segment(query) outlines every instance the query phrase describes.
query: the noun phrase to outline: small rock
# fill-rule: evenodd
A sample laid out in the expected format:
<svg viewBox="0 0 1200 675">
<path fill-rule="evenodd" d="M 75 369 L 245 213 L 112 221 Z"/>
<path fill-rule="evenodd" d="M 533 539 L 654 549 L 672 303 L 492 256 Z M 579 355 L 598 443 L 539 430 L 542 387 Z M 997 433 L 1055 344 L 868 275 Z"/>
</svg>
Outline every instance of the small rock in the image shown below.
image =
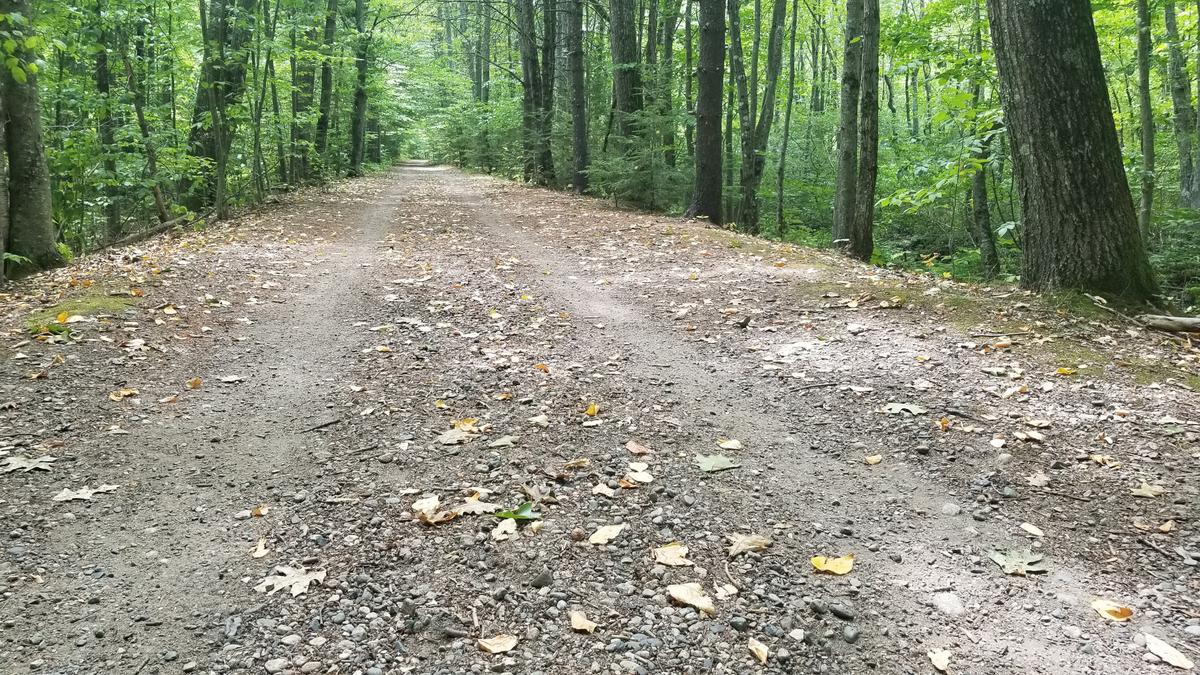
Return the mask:
<svg viewBox="0 0 1200 675">
<path fill-rule="evenodd" d="M 944 515 L 951 516 L 956 516 L 960 514 L 962 509 L 959 505 L 948 502 L 942 505 L 941 511 Z"/>
<path fill-rule="evenodd" d="M 538 589 L 550 586 L 553 582 L 553 576 L 551 572 L 548 568 L 543 568 L 539 574 L 530 581 L 530 586 Z"/>
<path fill-rule="evenodd" d="M 855 611 L 843 605 L 835 604 L 829 606 L 829 611 L 836 617 L 846 621 L 853 621 L 856 617 Z"/>
<path fill-rule="evenodd" d="M 268 673 L 281 673 L 288 665 L 288 661 L 284 658 L 276 658 L 268 661 L 263 665 Z"/>
<path fill-rule="evenodd" d="M 944 614 L 954 617 L 960 616 L 965 613 L 965 607 L 962 601 L 956 594 L 949 592 L 941 592 L 934 595 L 933 600 L 933 604 L 936 609 Z"/>
<path fill-rule="evenodd" d="M 842 635 L 845 642 L 852 644 L 856 643 L 860 636 L 860 631 L 856 626 L 848 625 L 843 628 Z"/>
</svg>

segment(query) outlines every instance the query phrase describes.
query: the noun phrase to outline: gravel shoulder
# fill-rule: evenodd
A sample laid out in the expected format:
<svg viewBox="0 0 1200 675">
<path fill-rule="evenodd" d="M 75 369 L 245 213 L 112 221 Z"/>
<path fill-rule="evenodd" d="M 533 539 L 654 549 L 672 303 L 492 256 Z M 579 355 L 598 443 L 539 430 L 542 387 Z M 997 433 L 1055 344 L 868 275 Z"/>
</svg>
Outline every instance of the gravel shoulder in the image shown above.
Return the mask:
<svg viewBox="0 0 1200 675">
<path fill-rule="evenodd" d="M 48 468 L 0 472 L 0 513 L 9 536 L 1 556 L 0 672 L 580 673 L 589 672 L 935 672 L 930 653 L 948 652 L 950 673 L 1181 672 L 1147 649 L 1159 637 L 1192 661 L 1200 657 L 1196 460 L 1200 460 L 1200 357 L 1189 344 L 1095 316 L 1073 314 L 1010 288 L 974 288 L 855 265 L 832 256 L 439 167 L 412 165 L 387 174 L 298 194 L 214 229 L 84 259 L 71 268 L 25 281 L 0 301 L 0 458 L 53 456 Z M 1025 550 L 1042 557 L 1043 572 L 1007 575 L 992 557 Z M 529 500 L 541 516 L 506 534 L 488 505 L 509 510 Z M 679 586 L 693 582 L 714 602 L 711 614 L 678 600 Z M 855 557 L 846 575 L 818 573 L 811 557 Z M 688 548 L 684 565 L 657 564 L 653 550 L 677 542 Z M 1129 621 L 1108 621 L 1091 606 L 1099 598 L 1133 609 Z M 447 522 L 424 524 L 414 503 L 434 495 Z M 730 538 L 754 534 L 771 545 L 730 557 Z M 52 501 L 60 489 L 116 485 L 85 500 Z M 725 454 L 738 468 L 702 472 L 695 456 Z M 503 635 L 517 639 L 508 652 L 485 654 L 477 641 Z M 624 525 L 608 543 L 588 542 L 601 527 Z M 571 630 L 571 613 L 584 612 L 595 632 Z"/>
</svg>

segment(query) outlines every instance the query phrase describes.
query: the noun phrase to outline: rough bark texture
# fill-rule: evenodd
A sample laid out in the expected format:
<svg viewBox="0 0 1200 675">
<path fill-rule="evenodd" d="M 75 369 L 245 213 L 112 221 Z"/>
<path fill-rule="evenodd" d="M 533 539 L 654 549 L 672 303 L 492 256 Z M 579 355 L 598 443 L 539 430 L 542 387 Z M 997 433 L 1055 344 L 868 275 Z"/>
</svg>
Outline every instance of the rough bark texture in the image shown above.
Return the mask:
<svg viewBox="0 0 1200 675">
<path fill-rule="evenodd" d="M 1123 167 L 1089 0 L 987 0 L 988 13 L 1001 84 L 1002 104 L 1013 147 L 1014 169 L 1022 205 L 1025 248 L 1022 284 L 1030 288 L 1042 290 L 1073 288 L 1119 295 L 1135 300 L 1147 299 L 1156 291 Z"/>
<path fill-rule="evenodd" d="M 105 24 L 103 0 L 99 0 L 96 5 L 97 39 L 98 47 L 95 60 L 95 81 L 99 102 L 97 110 L 98 136 L 101 151 L 103 155 L 102 164 L 105 179 L 107 183 L 104 190 L 106 202 L 104 210 L 106 241 L 112 241 L 120 237 L 122 227 L 118 200 L 119 194 L 117 187 L 117 149 L 115 139 L 115 133 L 117 122 L 113 114 L 111 95 L 111 75 L 108 50 L 108 35 Z"/>
<path fill-rule="evenodd" d="M 1144 235 L 1148 233 L 1152 215 L 1152 207 L 1155 185 L 1155 129 L 1151 97 L 1150 72 L 1151 32 L 1148 0 L 1137 0 L 1137 25 L 1138 29 L 1137 54 L 1139 104 L 1140 144 L 1142 160 L 1140 201 L 1138 215 L 1139 225 Z"/>
<path fill-rule="evenodd" d="M 781 240 L 786 232 L 786 224 L 784 210 L 784 199 L 786 158 L 789 145 L 791 123 L 795 93 L 797 46 L 797 38 L 798 0 L 793 0 L 790 32 L 788 87 L 780 152 L 778 160 L 776 194 L 776 223 L 777 235 Z"/>
<path fill-rule="evenodd" d="M 639 56 L 637 45 L 637 29 L 635 17 L 635 3 L 631 0 L 610 0 L 610 43 L 613 66 L 613 105 L 615 126 L 619 136 L 628 137 L 633 133 L 631 114 L 642 109 L 642 87 L 638 60 Z"/>
<path fill-rule="evenodd" d="M 688 217 L 702 217 L 717 225 L 722 222 L 722 147 L 721 127 L 725 41 L 724 0 L 699 0 L 699 62 L 698 66 L 695 134 L 695 184 L 692 201 L 687 211 Z"/>
<path fill-rule="evenodd" d="M 1200 195 L 1193 190 L 1193 180 L 1194 166 L 1193 147 L 1195 132 L 1195 122 L 1188 73 L 1187 58 L 1181 46 L 1176 17 L 1176 9 L 1174 0 L 1164 0 L 1164 16 L 1165 30 L 1168 43 L 1168 76 L 1173 108 L 1174 128 L 1179 158 L 1179 186 L 1181 203 L 1194 208 L 1200 205 Z"/>
<path fill-rule="evenodd" d="M 356 0 L 355 9 L 355 25 L 357 33 L 357 40 L 355 51 L 356 76 L 352 107 L 350 143 L 350 161 L 349 176 L 363 176 L 363 169 L 366 135 L 367 94 L 366 90 L 369 65 L 369 52 L 370 38 L 366 31 L 366 0 Z"/>
<path fill-rule="evenodd" d="M 835 245 L 845 249 L 850 247 L 852 242 L 852 229 L 857 203 L 856 199 L 858 158 L 858 111 L 861 83 L 863 0 L 847 0 L 843 66 L 842 71 L 836 157 L 837 163 L 836 191 L 832 232 Z"/>
<path fill-rule="evenodd" d="M 333 84 L 333 72 L 332 61 L 337 15 L 337 0 L 328 0 L 322 37 L 320 89 L 319 107 L 315 135 L 315 152 L 319 162 L 325 163 L 328 146 Z"/>
<path fill-rule="evenodd" d="M 567 44 L 571 92 L 572 139 L 574 159 L 574 171 L 572 183 L 575 191 L 581 194 L 587 190 L 589 157 L 586 106 L 583 35 L 583 12 L 584 0 L 567 0 L 569 4 L 569 28 L 567 38 Z"/>
<path fill-rule="evenodd" d="M 4 97 L 0 91 L 0 286 L 3 286 L 6 275 L 6 266 L 5 254 L 8 249 L 9 223 L 9 196 L 8 163 L 4 151 L 6 143 L 5 130 L 5 120 Z"/>
<path fill-rule="evenodd" d="M 539 149 L 540 145 L 539 102 L 542 86 L 536 35 L 533 0 L 516 0 L 517 18 L 517 27 L 522 79 L 522 117 L 524 160 L 524 179 L 528 181 L 542 182 L 539 178 Z"/>
<path fill-rule="evenodd" d="M 875 208 L 875 193 L 878 168 L 878 106 L 879 54 L 880 19 L 879 0 L 863 0 L 863 27 L 861 81 L 859 108 L 858 164 L 856 180 L 854 217 L 848 233 L 850 241 L 847 251 L 856 259 L 869 261 L 873 252 L 873 223 Z"/>
<path fill-rule="evenodd" d="M 59 265 L 63 262 L 56 245 L 56 234 L 52 218 L 51 183 L 43 143 L 39 98 L 36 75 L 27 72 L 25 83 L 15 81 L 7 67 L 0 74 L 0 89 L 7 126 L 5 139 L 8 158 L 8 194 L 18 198 L 10 198 L 8 212 L 9 231 L 7 251 L 31 260 L 30 264 L 8 266 L 10 273 L 22 274 Z M 32 16 L 29 0 L 0 0 L 0 15 L 18 13 L 27 17 Z M 25 62 L 32 62 L 37 56 L 18 48 L 15 56 Z"/>
<path fill-rule="evenodd" d="M 978 167 L 972 177 L 970 199 L 972 210 L 971 219 L 975 237 L 980 251 L 982 272 L 985 279 L 992 279 L 1000 273 L 1000 263 L 996 246 L 995 233 L 991 226 L 987 186 L 990 157 L 991 128 L 976 128 L 975 132 L 979 140 L 979 150 L 972 155 Z M 975 54 L 983 54 L 980 6 L 981 0 L 975 0 L 974 30 L 972 49 Z M 979 109 L 983 99 L 981 82 L 977 79 L 972 86 L 973 107 Z"/>
</svg>

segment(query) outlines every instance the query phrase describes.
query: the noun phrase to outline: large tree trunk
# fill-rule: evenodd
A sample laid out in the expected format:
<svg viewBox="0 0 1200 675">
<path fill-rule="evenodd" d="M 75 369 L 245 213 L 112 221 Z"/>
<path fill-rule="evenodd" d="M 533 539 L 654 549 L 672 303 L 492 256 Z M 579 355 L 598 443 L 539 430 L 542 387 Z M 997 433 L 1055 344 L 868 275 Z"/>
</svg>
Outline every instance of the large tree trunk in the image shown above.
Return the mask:
<svg viewBox="0 0 1200 675">
<path fill-rule="evenodd" d="M 864 11 L 863 0 L 846 0 L 846 24 L 840 98 L 839 125 L 836 154 L 837 164 L 836 190 L 833 219 L 832 234 L 835 246 L 849 250 L 853 243 L 853 230 L 857 201 L 858 141 L 859 105 L 861 82 L 863 37 L 862 28 Z"/>
<path fill-rule="evenodd" d="M 333 48 L 336 28 L 337 10 L 337 0 L 328 0 L 326 7 L 325 22 L 322 34 L 320 92 L 318 115 L 315 134 L 315 152 L 322 171 L 326 167 L 331 114 L 333 83 Z"/>
<path fill-rule="evenodd" d="M 631 114 L 642 109 L 642 87 L 639 66 L 639 53 L 636 40 L 638 33 L 635 18 L 635 6 L 633 0 L 610 0 L 610 41 L 613 69 L 613 106 L 616 130 L 619 136 L 627 139 L 633 132 Z"/>
<path fill-rule="evenodd" d="M 757 95 L 754 91 L 750 92 L 751 104 L 750 117 L 742 132 L 742 146 L 741 178 L 742 202 L 739 211 L 739 221 L 748 232 L 759 234 L 760 208 L 759 189 L 765 169 L 767 146 L 774 118 L 778 78 L 782 68 L 782 51 L 786 0 L 776 0 L 773 9 L 768 40 L 765 81 L 757 123 L 753 119 Z M 735 8 L 737 0 L 731 0 L 731 9 Z M 740 44 L 734 50 L 740 53 Z M 735 45 L 739 42 L 735 36 Z"/>
<path fill-rule="evenodd" d="M 355 51 L 356 76 L 351 119 L 350 154 L 350 166 L 348 174 L 352 177 L 362 176 L 365 147 L 365 131 L 367 107 L 367 94 L 366 89 L 369 64 L 369 36 L 366 31 L 366 0 L 356 0 L 355 9 L 356 44 Z"/>
<path fill-rule="evenodd" d="M 873 252 L 873 226 L 876 184 L 878 169 L 878 98 L 880 21 L 879 0 L 863 0 L 863 25 L 862 56 L 858 132 L 858 165 L 856 178 L 854 219 L 849 231 L 850 241 L 848 251 L 855 258 L 865 261 L 870 260 Z"/>
<path fill-rule="evenodd" d="M 1148 0 L 1137 0 L 1137 25 L 1138 29 L 1137 52 L 1140 133 L 1142 162 L 1141 171 L 1141 191 L 1138 215 L 1139 225 L 1144 236 L 1148 235 L 1152 214 L 1152 206 L 1155 184 L 1155 153 L 1154 149 L 1155 135 L 1155 128 L 1151 104 L 1150 85 L 1151 32 Z"/>
<path fill-rule="evenodd" d="M 552 155 L 551 141 L 554 111 L 554 97 L 557 38 L 557 11 L 555 7 L 555 0 L 544 0 L 543 5 L 543 33 L 541 47 L 541 88 L 537 98 L 538 108 L 538 122 L 537 147 L 540 184 L 551 185 L 555 183 L 555 173 Z"/>
<path fill-rule="evenodd" d="M 142 103 L 143 95 L 137 81 L 135 71 L 124 46 L 122 46 L 122 59 L 127 81 L 127 86 L 130 92 L 141 139 L 147 162 L 147 173 L 151 183 L 151 188 L 157 215 L 160 222 L 166 222 L 170 219 L 165 198 L 159 182 L 157 171 L 157 151 L 152 139 L 148 122 L 145 115 Z"/>
<path fill-rule="evenodd" d="M 1144 247 L 1120 153 L 1089 0 L 988 0 L 987 4 L 1007 128 L 1012 139 L 1014 167 L 1023 213 L 1025 252 L 1022 285 L 1041 290 L 1072 288 L 1118 295 L 1134 300 L 1145 300 L 1157 291 Z"/>
<path fill-rule="evenodd" d="M 522 83 L 522 131 L 524 155 L 523 160 L 523 176 L 526 181 L 542 182 L 539 169 L 540 149 L 540 99 L 542 88 L 537 42 L 533 0 L 516 0 L 518 42 L 521 66 Z"/>
<path fill-rule="evenodd" d="M 695 113 L 693 99 L 693 82 L 696 76 L 693 67 L 693 33 L 692 8 L 693 0 L 686 0 L 685 13 L 685 61 L 684 102 L 688 116 L 685 126 L 685 144 L 689 158 L 694 156 Z"/>
<path fill-rule="evenodd" d="M 99 102 L 97 110 L 98 128 L 98 138 L 103 158 L 102 163 L 105 181 L 105 235 L 107 243 L 120 238 L 122 228 L 118 198 L 119 194 L 117 170 L 115 132 L 117 125 L 113 112 L 111 93 L 111 74 L 108 55 L 109 38 L 105 22 L 103 0 L 98 0 L 96 5 L 97 45 L 95 64 L 95 81 Z"/>
<path fill-rule="evenodd" d="M 257 0 L 211 0 L 206 7 L 206 27 L 202 32 L 207 45 L 207 63 L 202 65 L 188 140 L 189 154 L 215 167 L 181 179 L 180 191 L 187 206 L 196 211 L 215 202 L 218 185 L 225 177 L 212 175 L 224 169 L 215 165 L 223 164 L 231 147 L 234 130 L 226 111 L 239 102 L 244 92 L 247 61 L 246 45 L 252 33 L 251 29 Z"/>
<path fill-rule="evenodd" d="M 725 39 L 724 4 L 722 0 L 699 0 L 699 62 L 698 66 L 695 135 L 695 185 L 691 203 L 687 211 L 687 216 L 707 218 L 712 224 L 722 223 L 722 146 L 721 127 Z"/>
<path fill-rule="evenodd" d="M 4 281 L 6 277 L 6 259 L 5 255 L 7 250 L 9 233 L 9 196 L 8 163 L 4 150 L 6 143 L 4 98 L 0 86 L 0 287 L 4 286 Z"/>
<path fill-rule="evenodd" d="M 589 153 L 587 125 L 583 35 L 583 9 L 585 0 L 566 0 L 569 4 L 569 28 L 567 38 L 567 44 L 571 90 L 571 108 L 574 163 L 573 188 L 579 194 L 586 192 L 588 180 Z"/>
<path fill-rule="evenodd" d="M 56 233 L 53 221 L 51 182 L 43 142 L 37 77 L 26 68 L 21 71 L 24 81 L 20 82 L 12 76 L 13 69 L 5 67 L 0 75 L 0 88 L 7 127 L 5 137 L 8 160 L 8 252 L 28 259 L 30 263 L 8 266 L 9 272 L 18 275 L 63 264 L 62 257 L 56 246 Z M 32 16 L 29 0 L 0 0 L 0 15 L 20 14 L 25 17 Z M 12 57 L 31 64 L 38 57 L 18 45 Z"/>
<path fill-rule="evenodd" d="M 995 234 L 991 226 L 987 187 L 987 181 L 990 159 L 990 145 L 993 128 L 982 128 L 977 125 L 975 132 L 980 148 L 972 155 L 977 167 L 972 179 L 970 198 L 972 209 L 971 217 L 975 236 L 980 251 L 982 272 L 985 279 L 992 279 L 1000 273 L 1000 263 L 996 245 Z M 975 0 L 974 9 L 974 31 L 972 49 L 975 54 L 982 55 L 982 40 L 980 0 Z M 972 89 L 973 107 L 978 110 L 983 101 L 981 80 L 976 78 Z"/>
<path fill-rule="evenodd" d="M 1194 208 L 1200 205 L 1200 195 L 1193 190 L 1194 171 L 1193 143 L 1195 135 L 1195 123 L 1186 55 L 1181 47 L 1180 38 L 1177 26 L 1175 0 L 1164 0 L 1164 18 L 1168 47 L 1168 76 L 1173 108 L 1174 128 L 1179 157 L 1179 178 L 1180 204 Z"/>
</svg>

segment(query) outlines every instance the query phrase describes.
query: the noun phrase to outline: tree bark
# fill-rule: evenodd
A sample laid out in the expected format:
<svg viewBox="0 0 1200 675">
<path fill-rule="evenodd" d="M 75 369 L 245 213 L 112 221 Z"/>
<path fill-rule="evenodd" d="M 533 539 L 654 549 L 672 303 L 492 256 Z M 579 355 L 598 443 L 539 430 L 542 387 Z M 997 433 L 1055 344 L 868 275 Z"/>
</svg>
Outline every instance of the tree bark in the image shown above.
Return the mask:
<svg viewBox="0 0 1200 675">
<path fill-rule="evenodd" d="M 1191 90 L 1188 73 L 1187 58 L 1181 46 L 1180 37 L 1177 26 L 1175 0 L 1164 0 L 1164 16 L 1165 30 L 1168 43 L 1168 76 L 1173 108 L 1174 129 L 1179 158 L 1179 187 L 1181 204 L 1193 208 L 1200 206 L 1200 196 L 1193 189 L 1194 158 L 1193 149 L 1195 134 L 1195 114 L 1191 99 Z"/>
<path fill-rule="evenodd" d="M 707 218 L 713 224 L 722 224 L 722 144 L 721 127 L 725 38 L 724 4 L 722 0 L 696 0 L 699 4 L 699 62 L 698 66 L 695 134 L 695 185 L 691 203 L 685 214 L 689 217 Z"/>
<path fill-rule="evenodd" d="M 9 223 L 9 195 L 8 162 L 4 149 L 6 145 L 4 96 L 0 85 L 0 288 L 4 285 L 7 264 L 6 255 L 10 230 Z"/>
<path fill-rule="evenodd" d="M 365 147 L 365 131 L 367 108 L 367 94 L 366 89 L 369 64 L 369 55 L 370 37 L 366 30 L 366 20 L 367 4 L 366 0 L 355 0 L 355 21 L 356 35 L 355 58 L 356 75 L 351 117 L 350 154 L 350 166 L 348 174 L 352 177 L 362 176 Z"/>
<path fill-rule="evenodd" d="M 584 0 L 566 0 L 569 4 L 569 28 L 567 38 L 567 43 L 571 90 L 572 139 L 574 159 L 574 175 L 572 183 L 575 192 L 582 194 L 587 190 L 589 159 L 584 61 L 583 28 Z"/>
<path fill-rule="evenodd" d="M 320 90 L 319 106 L 315 134 L 315 152 L 322 171 L 324 171 L 327 161 L 328 141 L 330 128 L 333 82 L 333 48 L 336 28 L 337 10 L 337 0 L 327 0 L 325 22 L 322 36 Z"/>
<path fill-rule="evenodd" d="M 538 122 L 537 149 L 540 184 L 551 185 L 555 183 L 555 172 L 552 154 L 551 139 L 553 126 L 555 74 L 557 41 L 557 12 L 554 4 L 559 0 L 543 0 L 543 30 L 541 48 L 541 88 L 537 97 L 538 113 Z"/>
<path fill-rule="evenodd" d="M 995 234 L 991 226 L 987 186 L 987 179 L 990 161 L 990 145 L 993 128 L 982 128 L 977 125 L 975 132 L 980 148 L 973 155 L 973 159 L 977 166 L 972 178 L 970 197 L 972 209 L 971 219 L 975 237 L 980 251 L 982 272 L 984 279 L 994 279 L 1000 272 L 1000 263 L 996 245 Z M 982 55 L 982 24 L 980 8 L 980 0 L 975 0 L 974 5 L 973 52 L 977 55 Z M 973 106 L 978 111 L 983 101 L 982 84 L 979 79 L 975 79 L 972 90 Z"/>
<path fill-rule="evenodd" d="M 107 242 L 120 238 L 122 228 L 118 198 L 119 197 L 116 154 L 118 150 L 115 140 L 115 131 L 117 124 L 113 112 L 111 93 L 111 75 L 108 50 L 109 40 L 104 14 L 104 0 L 97 0 L 96 7 L 97 48 L 95 62 L 95 78 L 96 90 L 99 97 L 99 105 L 97 109 L 98 133 L 105 183 L 105 237 Z"/>
<path fill-rule="evenodd" d="M 18 81 L 12 74 L 14 68 L 6 67 L 0 75 L 0 88 L 7 127 L 5 137 L 8 160 L 8 252 L 28 259 L 30 263 L 8 266 L 9 272 L 19 275 L 60 265 L 64 261 L 56 246 L 57 240 L 53 220 L 51 183 L 43 142 L 39 97 L 36 75 L 23 68 L 24 82 Z M 0 15 L 20 14 L 25 17 L 32 16 L 30 0 L 0 0 Z M 21 67 L 36 60 L 36 54 L 26 51 L 20 43 L 12 55 Z M 12 24 L 6 21 L 4 26 L 12 30 Z"/>
<path fill-rule="evenodd" d="M 878 102 L 880 18 L 879 0 L 863 0 L 863 29 L 858 132 L 858 164 L 856 180 L 854 217 L 849 232 L 849 254 L 860 260 L 870 261 L 873 251 L 873 225 L 878 163 Z"/>
<path fill-rule="evenodd" d="M 686 0 L 685 11 L 685 66 L 684 95 L 686 111 L 688 115 L 685 127 L 685 144 L 688 156 L 694 158 L 695 151 L 694 144 L 695 120 L 695 112 L 693 97 L 693 83 L 695 79 L 693 55 L 693 33 L 692 8 L 693 0 Z"/>
<path fill-rule="evenodd" d="M 638 33 L 635 18 L 635 8 L 633 0 L 610 0 L 610 46 L 612 55 L 613 105 L 616 131 L 620 137 L 629 138 L 633 133 L 631 114 L 642 109 L 642 88 L 639 64 L 639 53 L 636 40 Z"/>
<path fill-rule="evenodd" d="M 127 81 L 127 86 L 130 92 L 147 163 L 147 172 L 151 182 L 151 188 L 157 216 L 160 222 L 166 222 L 170 219 L 165 198 L 157 175 L 157 151 L 151 137 L 150 129 L 142 105 L 142 93 L 137 81 L 135 71 L 128 55 L 126 47 L 122 46 L 122 59 Z"/>
<path fill-rule="evenodd" d="M 776 222 L 777 236 L 782 240 L 786 233 L 786 226 L 784 210 L 785 168 L 790 136 L 792 113 L 795 96 L 797 41 L 798 0 L 792 0 L 791 30 L 789 53 L 788 91 L 786 101 L 783 129 L 777 171 L 776 200 Z"/>
<path fill-rule="evenodd" d="M 863 0 L 846 0 L 846 23 L 839 109 L 839 128 L 837 136 L 837 174 L 832 233 L 834 245 L 843 249 L 851 249 L 853 242 L 853 228 L 857 202 L 858 142 L 859 104 L 861 83 L 863 36 L 862 30 L 864 13 Z"/>
<path fill-rule="evenodd" d="M 760 227 L 760 201 L 758 193 L 766 163 L 766 151 L 774 118 L 778 80 L 782 67 L 782 53 L 786 0 L 776 0 L 773 8 L 768 39 L 766 72 L 761 104 L 758 108 L 757 123 L 752 119 L 757 95 L 752 91 L 751 117 L 743 130 L 741 174 L 742 203 L 739 212 L 740 222 L 751 234 L 758 234 Z"/>
<path fill-rule="evenodd" d="M 1137 52 L 1140 133 L 1142 162 L 1141 171 L 1141 189 L 1139 211 L 1139 224 L 1144 237 L 1148 236 L 1152 213 L 1152 207 L 1155 185 L 1155 129 L 1151 99 L 1150 72 L 1151 32 L 1148 0 L 1137 0 L 1137 25 L 1138 29 Z"/>
<path fill-rule="evenodd" d="M 540 123 L 540 96 L 542 91 L 541 74 L 537 44 L 533 0 L 516 0 L 518 41 L 522 79 L 522 133 L 524 154 L 523 173 L 525 181 L 543 182 L 540 173 Z"/>
<path fill-rule="evenodd" d="M 1135 301 L 1148 299 L 1157 289 L 1148 261 L 1124 170 L 1089 0 L 988 0 L 987 6 L 1000 79 L 1005 119 L 1013 147 L 1014 170 L 1021 198 L 1024 228 L 1024 263 L 1022 285 L 1039 290 L 1074 289 L 1118 295 Z"/>
</svg>

